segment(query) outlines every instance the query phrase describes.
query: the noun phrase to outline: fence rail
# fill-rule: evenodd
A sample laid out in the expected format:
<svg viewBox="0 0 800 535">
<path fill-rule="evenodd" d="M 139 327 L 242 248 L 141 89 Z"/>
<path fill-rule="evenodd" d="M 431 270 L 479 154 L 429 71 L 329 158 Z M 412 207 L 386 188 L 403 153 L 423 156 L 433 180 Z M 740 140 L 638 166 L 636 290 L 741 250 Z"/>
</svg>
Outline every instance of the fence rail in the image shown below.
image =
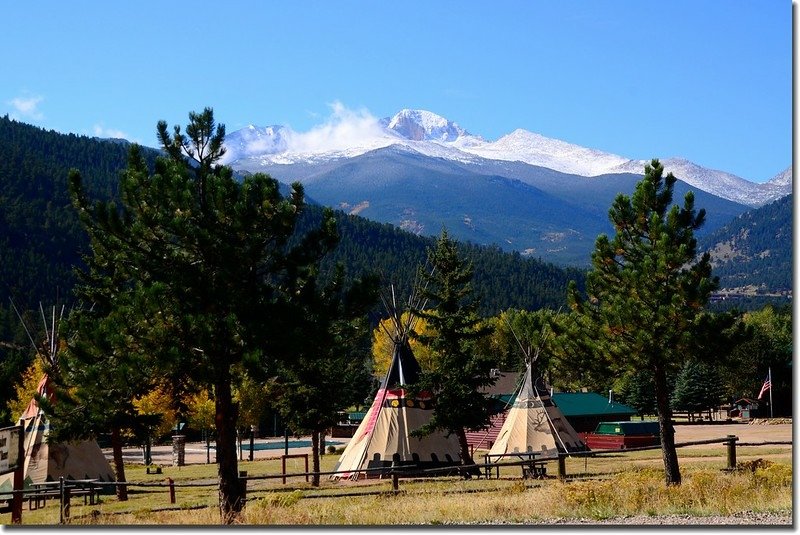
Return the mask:
<svg viewBox="0 0 800 535">
<path fill-rule="evenodd" d="M 399 493 L 399 478 L 404 477 L 443 475 L 459 475 L 464 476 L 468 473 L 489 479 L 491 471 L 501 468 L 519 466 L 523 468 L 522 477 L 526 476 L 526 471 L 544 476 L 544 471 L 530 471 L 532 462 L 541 466 L 549 462 L 558 462 L 558 478 L 566 479 L 566 458 L 598 457 L 641 451 L 661 449 L 661 445 L 630 448 L 561 453 L 556 456 L 511 461 L 475 463 L 467 465 L 452 465 L 434 468 L 420 468 L 416 465 L 395 465 L 388 467 L 366 468 L 361 470 L 304 472 L 285 473 L 285 467 L 280 474 L 249 475 L 241 471 L 238 478 L 244 483 L 246 495 L 247 482 L 253 481 L 282 479 L 284 485 L 289 477 L 315 477 L 345 475 L 357 473 L 367 475 L 376 473 L 392 478 L 392 493 Z M 70 514 L 70 499 L 78 496 L 91 497 L 92 503 L 98 498 L 102 487 L 114 488 L 120 486 L 131 488 L 156 488 L 169 490 L 170 504 L 176 503 L 176 489 L 198 487 L 218 487 L 218 480 L 179 482 L 167 477 L 163 482 L 146 483 L 128 482 L 105 482 L 92 480 L 76 481 L 62 479 L 57 482 L 51 482 L 34 489 L 6 491 L 1 494 L 8 496 L 23 496 L 19 502 L 35 500 L 42 498 L 58 498 L 60 503 L 60 523 L 68 522 Z M 740 443 L 734 434 L 723 438 L 676 443 L 674 447 L 679 448 L 702 445 L 725 444 L 727 448 L 727 470 L 736 469 L 736 447 L 758 447 L 772 445 L 792 445 L 792 441 L 768 441 L 756 443 Z M 387 491 L 361 491 L 356 493 L 338 493 L 330 497 L 383 494 Z M 272 490 L 294 490 L 277 488 Z M 21 511 L 17 517 L 12 517 L 21 519 Z M 321 495 L 313 497 L 328 497 Z"/>
</svg>

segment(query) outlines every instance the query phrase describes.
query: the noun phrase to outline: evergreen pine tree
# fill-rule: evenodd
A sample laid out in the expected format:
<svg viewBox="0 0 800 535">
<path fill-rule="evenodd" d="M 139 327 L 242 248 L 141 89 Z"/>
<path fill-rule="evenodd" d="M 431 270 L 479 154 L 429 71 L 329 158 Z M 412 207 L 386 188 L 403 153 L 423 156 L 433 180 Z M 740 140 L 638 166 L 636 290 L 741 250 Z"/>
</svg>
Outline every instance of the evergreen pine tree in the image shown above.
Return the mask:
<svg viewBox="0 0 800 535">
<path fill-rule="evenodd" d="M 717 369 L 709 364 L 698 361 L 687 361 L 676 378 L 675 385 L 671 398 L 671 405 L 673 409 L 693 413 L 698 413 L 718 406 L 723 395 L 723 386 Z"/>
<path fill-rule="evenodd" d="M 641 417 L 648 414 L 656 414 L 656 400 L 652 377 L 648 370 L 635 370 L 624 378 L 622 384 L 621 393 L 624 403 L 634 408 Z"/>
<path fill-rule="evenodd" d="M 429 250 L 427 258 L 432 272 L 423 271 L 419 295 L 428 302 L 430 308 L 413 311 L 428 322 L 433 334 L 419 336 L 420 341 L 432 351 L 435 368 L 424 372 L 414 390 L 426 390 L 434 393 L 436 397 L 432 419 L 420 430 L 423 434 L 438 430 L 456 434 L 460 444 L 462 464 L 472 464 L 465 430 L 486 428 L 489 424 L 491 404 L 480 390 L 496 381 L 489 374 L 495 362 L 490 355 L 480 350 L 479 340 L 491 333 L 491 329 L 477 314 L 477 304 L 471 297 L 472 267 L 459 257 L 456 245 L 443 230 L 434 248 Z"/>
<path fill-rule="evenodd" d="M 232 396 L 233 369 L 240 365 L 258 370 L 291 353 L 291 343 L 286 337 L 294 298 L 316 268 L 322 256 L 336 244 L 337 236 L 332 212 L 325 212 L 320 226 L 290 244 L 298 216 L 304 208 L 303 186 L 294 183 L 288 198 L 281 195 L 277 181 L 263 174 L 248 176 L 241 183 L 234 179 L 231 169 L 217 164 L 224 152 L 225 127 L 216 124 L 210 107 L 199 113 L 191 113 L 185 135 L 177 125 L 170 135 L 165 122 L 158 122 L 157 134 L 167 157 L 159 158 L 151 174 L 138 146 L 131 148 L 129 164 L 121 180 L 121 208 L 109 203 L 90 204 L 83 191 L 80 173 L 71 172 L 70 180 L 73 201 L 94 245 L 99 243 L 109 258 L 131 282 L 132 302 L 140 304 L 132 324 L 142 331 L 130 334 L 134 343 L 154 347 L 154 367 L 170 378 L 180 393 L 184 384 L 210 390 L 214 396 L 221 520 L 232 523 L 243 506 L 244 488 L 238 476 L 236 444 L 237 405 Z"/>
<path fill-rule="evenodd" d="M 587 299 L 582 297 L 574 284 L 570 284 L 568 297 L 573 310 L 588 320 L 591 330 L 585 335 L 595 339 L 596 356 L 620 371 L 645 370 L 652 375 L 662 441 L 662 449 L 666 484 L 680 484 L 681 478 L 675 446 L 667 376 L 688 358 L 699 353 L 703 342 L 699 333 L 705 320 L 702 313 L 710 294 L 717 286 L 717 280 L 711 276 L 710 258 L 707 253 L 697 259 L 694 231 L 701 227 L 705 218 L 705 210 L 695 211 L 693 192 L 686 193 L 683 206 L 672 205 L 675 178 L 671 173 L 663 177 L 663 167 L 657 159 L 645 167 L 645 177 L 637 184 L 633 196 L 618 195 L 608 213 L 617 233 L 610 239 L 604 235 L 598 236 L 586 285 Z"/>
<path fill-rule="evenodd" d="M 293 320 L 294 358 L 282 362 L 279 373 L 271 380 L 271 391 L 276 394 L 275 406 L 293 433 L 310 433 L 312 438 L 313 486 L 319 486 L 320 458 L 325 432 L 339 421 L 339 412 L 353 404 L 361 402 L 371 383 L 370 366 L 370 342 L 371 334 L 366 313 L 372 306 L 377 297 L 377 279 L 370 276 L 345 287 L 343 267 L 339 266 L 331 282 L 320 288 L 314 278 L 308 282 L 298 296 L 298 316 Z"/>
</svg>

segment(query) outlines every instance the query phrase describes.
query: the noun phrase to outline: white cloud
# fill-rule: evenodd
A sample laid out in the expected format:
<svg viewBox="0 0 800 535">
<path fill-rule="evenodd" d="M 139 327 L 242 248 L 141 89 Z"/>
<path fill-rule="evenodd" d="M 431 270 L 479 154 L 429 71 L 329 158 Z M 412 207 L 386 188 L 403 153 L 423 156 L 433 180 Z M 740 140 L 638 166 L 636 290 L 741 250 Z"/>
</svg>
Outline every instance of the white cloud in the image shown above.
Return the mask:
<svg viewBox="0 0 800 535">
<path fill-rule="evenodd" d="M 15 111 L 10 114 L 13 119 L 18 120 L 30 119 L 35 120 L 40 120 L 44 118 L 44 116 L 37 106 L 45 99 L 40 96 L 22 96 L 14 98 L 7 102 L 7 104 L 11 105 Z"/>
<path fill-rule="evenodd" d="M 111 138 L 130 139 L 130 136 L 126 133 L 120 130 L 105 127 L 101 123 L 93 125 L 93 135 L 100 138 Z"/>
<path fill-rule="evenodd" d="M 337 101 L 329 105 L 332 111 L 326 122 L 311 128 L 308 132 L 300 133 L 294 132 L 289 141 L 289 151 L 299 153 L 335 151 L 361 145 L 387 145 L 389 140 L 378 119 L 365 109 L 352 110 Z"/>
</svg>

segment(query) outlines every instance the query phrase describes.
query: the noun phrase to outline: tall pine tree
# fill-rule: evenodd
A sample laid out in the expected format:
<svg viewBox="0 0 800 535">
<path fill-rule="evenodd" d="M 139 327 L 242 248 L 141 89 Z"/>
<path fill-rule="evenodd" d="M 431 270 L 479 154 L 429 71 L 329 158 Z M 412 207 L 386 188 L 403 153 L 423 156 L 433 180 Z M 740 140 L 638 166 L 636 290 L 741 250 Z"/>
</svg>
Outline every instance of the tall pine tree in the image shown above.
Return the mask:
<svg viewBox="0 0 800 535">
<path fill-rule="evenodd" d="M 419 336 L 420 341 L 431 350 L 434 369 L 423 372 L 414 389 L 432 391 L 436 397 L 432 418 L 420 431 L 424 433 L 440 430 L 456 434 L 460 444 L 462 464 L 473 464 L 464 430 L 486 428 L 489 424 L 491 405 L 481 389 L 494 383 L 490 370 L 495 366 L 493 357 L 480 349 L 487 345 L 476 343 L 492 331 L 477 314 L 477 303 L 472 297 L 472 267 L 459 256 L 456 245 L 443 230 L 435 245 L 427 254 L 431 272 L 422 271 L 419 295 L 427 301 L 429 308 L 413 311 L 427 321 L 433 334 Z"/>
<path fill-rule="evenodd" d="M 262 173 L 249 176 L 241 183 L 234 179 L 232 169 L 217 164 L 224 153 L 225 127 L 215 123 L 212 109 L 191 114 L 185 135 L 177 125 L 171 134 L 164 120 L 158 123 L 157 134 L 167 157 L 157 159 L 152 174 L 137 146 L 131 150 L 129 164 L 121 180 L 121 208 L 109 203 L 90 204 L 83 191 L 80 173 L 70 174 L 73 201 L 93 242 L 112 254 L 109 259 L 131 280 L 130 291 L 143 303 L 136 324 L 145 328 L 133 337 L 136 344 L 157 339 L 154 365 L 179 388 L 183 382 L 212 391 L 215 402 L 215 420 L 221 520 L 226 523 L 233 522 L 244 504 L 244 487 L 238 476 L 236 444 L 237 405 L 232 395 L 233 370 L 240 365 L 258 371 L 291 352 L 291 341 L 286 338 L 294 297 L 317 267 L 321 257 L 337 243 L 334 215 L 326 211 L 320 226 L 290 245 L 297 219 L 304 206 L 303 186 L 294 183 L 289 197 L 282 197 L 276 180 Z"/>
<path fill-rule="evenodd" d="M 595 358 L 604 360 L 611 367 L 620 371 L 647 370 L 653 379 L 662 443 L 662 454 L 667 484 L 679 484 L 681 479 L 674 439 L 674 432 L 667 375 L 681 366 L 686 359 L 699 353 L 703 343 L 699 332 L 708 326 L 702 313 L 710 294 L 717 286 L 717 279 L 711 276 L 710 256 L 706 253 L 698 260 L 694 232 L 703 225 L 705 210 L 694 211 L 694 193 L 687 192 L 682 207 L 672 204 L 675 178 L 671 173 L 664 177 L 662 164 L 655 159 L 645 169 L 645 176 L 636 186 L 633 196 L 618 195 L 608 213 L 617 233 L 610 240 L 605 234 L 598 237 L 592 259 L 592 268 L 587 277 L 585 300 L 579 293 L 574 283 L 569 284 L 568 299 L 573 310 L 588 321 L 590 328 L 585 334 L 594 340 Z"/>
<path fill-rule="evenodd" d="M 283 361 L 278 374 L 271 380 L 271 390 L 278 395 L 274 404 L 293 433 L 309 433 L 312 439 L 313 486 L 319 486 L 320 459 L 325 432 L 338 422 L 340 411 L 363 400 L 365 391 L 371 387 L 370 365 L 370 331 L 367 314 L 377 298 L 377 278 L 368 276 L 348 286 L 344 282 L 344 270 L 340 264 L 329 284 L 319 286 L 314 278 L 308 282 L 298 296 L 297 317 L 293 320 L 294 358 Z"/>
</svg>

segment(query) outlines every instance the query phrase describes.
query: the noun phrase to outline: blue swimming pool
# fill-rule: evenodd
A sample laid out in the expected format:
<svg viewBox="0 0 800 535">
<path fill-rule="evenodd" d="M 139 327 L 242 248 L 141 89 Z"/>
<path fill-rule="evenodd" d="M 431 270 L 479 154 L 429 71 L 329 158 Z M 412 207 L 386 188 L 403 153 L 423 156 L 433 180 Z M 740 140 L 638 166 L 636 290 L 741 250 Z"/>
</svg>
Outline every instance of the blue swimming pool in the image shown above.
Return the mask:
<svg viewBox="0 0 800 535">
<path fill-rule="evenodd" d="M 254 443 L 253 448 L 254 451 L 266 450 L 280 450 L 286 448 L 286 443 L 283 441 L 278 441 L 274 442 L 258 442 Z M 310 448 L 313 443 L 309 440 L 289 440 L 288 445 L 289 449 L 298 448 Z M 344 444 L 344 442 L 325 440 L 325 448 L 332 445 L 337 447 Z M 242 440 L 241 447 L 243 452 L 249 451 L 250 447 L 249 440 Z M 208 447 L 212 450 L 216 449 L 215 443 L 211 442 Z"/>
<path fill-rule="evenodd" d="M 253 447 L 254 450 L 263 450 L 284 449 L 286 445 L 284 441 L 279 442 L 255 443 Z M 295 448 L 303 448 L 312 446 L 312 442 L 309 440 L 288 440 L 288 446 L 290 449 Z M 337 446 L 344 444 L 340 442 L 328 441 L 326 439 L 325 447 L 332 445 Z M 249 442 L 245 440 L 242 443 L 242 449 L 248 452 L 250 447 Z"/>
</svg>

